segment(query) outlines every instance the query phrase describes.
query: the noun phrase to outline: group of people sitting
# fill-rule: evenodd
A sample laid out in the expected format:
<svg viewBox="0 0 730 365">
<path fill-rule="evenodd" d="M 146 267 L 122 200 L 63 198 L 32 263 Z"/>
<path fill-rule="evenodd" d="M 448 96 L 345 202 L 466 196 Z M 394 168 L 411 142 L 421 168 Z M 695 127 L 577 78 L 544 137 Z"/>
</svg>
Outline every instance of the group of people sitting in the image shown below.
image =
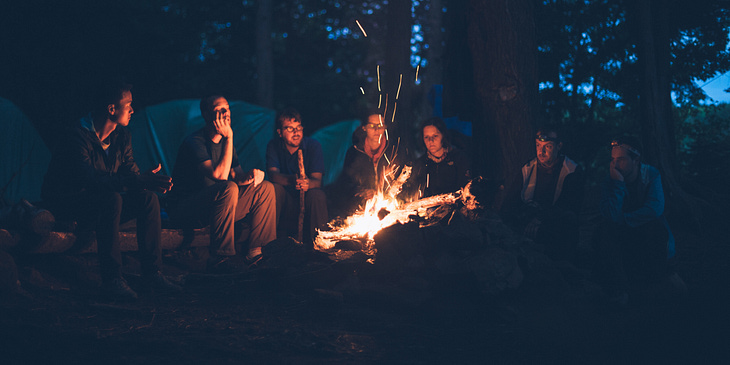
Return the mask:
<svg viewBox="0 0 730 365">
<path fill-rule="evenodd" d="M 64 137 L 55 150 L 42 186 L 42 198 L 49 209 L 59 217 L 77 221 L 81 230 L 95 230 L 103 290 L 113 298 L 132 299 L 138 297 L 122 276 L 119 227 L 122 222 L 135 218 L 140 260 L 144 282 L 154 288 L 179 291 L 180 287 L 170 281 L 160 272 L 161 250 L 161 196 L 170 219 L 184 226 L 210 226 L 208 270 L 215 272 L 256 265 L 262 257 L 262 247 L 276 239 L 297 229 L 295 217 L 304 203 L 303 245 L 311 249 L 317 230 L 329 221 L 330 209 L 342 214 L 351 213 L 382 189 L 386 180 L 392 181 L 395 167 L 412 165 L 411 177 L 403 184 L 400 199 L 411 200 L 458 191 L 472 179 L 470 158 L 466 152 L 451 145 L 445 124 L 439 117 L 424 121 L 419 130 L 425 153 L 412 161 L 405 161 L 397 143 L 390 143 L 381 113 L 368 111 L 353 138 L 353 145 L 347 152 L 342 172 L 333 189 L 325 192 L 323 184 L 324 158 L 321 145 L 314 139 L 304 136 L 301 116 L 296 110 L 286 109 L 276 116 L 275 138 L 269 142 L 266 152 L 266 172 L 258 169 L 243 170 L 234 146 L 230 107 L 225 97 L 216 94 L 203 98 L 199 103 L 205 126 L 186 137 L 179 148 L 171 177 L 158 174 L 160 166 L 142 173 L 134 161 L 130 133 L 125 129 L 133 113 L 131 85 L 118 81 L 98 90 L 95 109 Z M 641 147 L 637 140 L 624 139 L 612 141 L 610 175 L 606 180 L 600 208 L 607 221 L 600 229 L 598 249 L 607 284 L 615 293 L 624 293 L 630 276 L 640 274 L 646 276 L 659 275 L 673 252 L 673 239 L 663 216 L 664 198 L 659 174 L 656 169 L 641 162 Z M 537 157 L 521 168 L 523 185 L 517 203 L 505 206 L 504 217 L 513 227 L 544 246 L 548 254 L 559 260 L 571 260 L 578 242 L 578 224 L 583 192 L 583 169 L 561 153 L 562 142 L 556 130 L 544 129 L 536 134 Z M 244 219 L 250 223 L 250 233 L 245 254 L 237 251 L 236 222 Z"/>
</svg>

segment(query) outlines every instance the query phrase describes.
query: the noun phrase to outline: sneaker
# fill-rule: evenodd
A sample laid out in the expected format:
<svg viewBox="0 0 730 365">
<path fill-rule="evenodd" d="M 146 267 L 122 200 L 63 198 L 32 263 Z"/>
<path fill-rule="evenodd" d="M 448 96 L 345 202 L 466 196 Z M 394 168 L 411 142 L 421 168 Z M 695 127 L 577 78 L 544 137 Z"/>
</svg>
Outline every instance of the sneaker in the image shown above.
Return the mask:
<svg viewBox="0 0 730 365">
<path fill-rule="evenodd" d="M 208 259 L 207 266 L 207 272 L 215 274 L 231 274 L 236 273 L 242 271 L 246 269 L 246 265 L 242 265 L 236 258 L 235 256 L 212 256 Z"/>
<path fill-rule="evenodd" d="M 103 284 L 102 289 L 106 296 L 114 300 L 120 300 L 129 301 L 138 299 L 137 293 L 129 287 L 126 281 L 123 277 L 119 276 Z"/>
<path fill-rule="evenodd" d="M 252 257 L 248 255 L 245 256 L 245 262 L 248 268 L 250 269 L 258 265 L 261 260 L 263 259 L 263 254 L 259 254 Z"/>
<path fill-rule="evenodd" d="M 146 278 L 146 282 L 153 288 L 164 292 L 179 293 L 183 291 L 182 287 L 172 282 L 161 273 L 162 272 L 157 271 L 157 272 Z"/>
</svg>

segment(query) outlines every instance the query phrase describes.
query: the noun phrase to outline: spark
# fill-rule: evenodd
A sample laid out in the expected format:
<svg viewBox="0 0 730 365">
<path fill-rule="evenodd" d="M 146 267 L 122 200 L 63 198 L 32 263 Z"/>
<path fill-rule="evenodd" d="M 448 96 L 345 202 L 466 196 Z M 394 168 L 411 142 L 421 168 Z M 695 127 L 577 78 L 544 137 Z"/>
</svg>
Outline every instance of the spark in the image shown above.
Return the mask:
<svg viewBox="0 0 730 365">
<path fill-rule="evenodd" d="M 380 76 L 380 67 L 381 66 L 377 65 L 377 75 L 378 91 L 381 92 Z"/>
<path fill-rule="evenodd" d="M 387 155 L 388 154 L 383 154 L 383 157 L 385 157 L 386 161 L 388 164 L 389 166 L 391 163 Z M 384 176 L 384 177 L 387 183 L 387 176 Z"/>
<path fill-rule="evenodd" d="M 430 178 L 430 174 L 427 174 L 427 177 L 426 188 L 430 187 L 429 186 Z"/>
<path fill-rule="evenodd" d="M 378 110 L 380 107 L 381 109 L 382 99 L 382 94 L 379 94 Z"/>
<path fill-rule="evenodd" d="M 364 96 L 365 92 L 363 88 L 364 87 L 360 87 L 360 90 Z"/>
<path fill-rule="evenodd" d="M 395 114 L 396 114 L 397 103 L 394 103 L 392 117 L 391 123 L 394 123 Z"/>
<path fill-rule="evenodd" d="M 396 96 L 395 100 L 397 101 L 398 100 L 401 87 L 402 79 L 402 74 L 400 74 L 399 83 Z"/>
<path fill-rule="evenodd" d="M 360 29 L 364 35 L 366 38 L 367 36 L 367 35 L 365 31 L 357 19 L 356 22 Z"/>
<path fill-rule="evenodd" d="M 385 131 L 386 140 L 389 140 L 389 136 L 387 128 Z"/>
<path fill-rule="evenodd" d="M 415 81 L 417 84 L 418 80 L 418 75 L 420 67 L 420 64 L 418 65 L 417 66 L 415 77 Z"/>
</svg>

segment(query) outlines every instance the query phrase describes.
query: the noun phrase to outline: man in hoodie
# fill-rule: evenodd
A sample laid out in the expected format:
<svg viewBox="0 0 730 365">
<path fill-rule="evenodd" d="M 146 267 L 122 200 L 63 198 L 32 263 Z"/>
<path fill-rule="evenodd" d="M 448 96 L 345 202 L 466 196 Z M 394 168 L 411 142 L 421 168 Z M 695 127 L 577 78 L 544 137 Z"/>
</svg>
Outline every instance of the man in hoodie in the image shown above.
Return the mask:
<svg viewBox="0 0 730 365">
<path fill-rule="evenodd" d="M 527 236 L 545 247 L 545 252 L 555 260 L 573 260 L 578 242 L 578 215 L 582 204 L 584 180 L 582 168 L 562 153 L 563 142 L 557 128 L 546 127 L 538 130 L 535 136 L 536 157 L 523 166 L 521 170 L 522 186 L 520 193 L 518 206 L 513 213 L 515 226 Z"/>
</svg>

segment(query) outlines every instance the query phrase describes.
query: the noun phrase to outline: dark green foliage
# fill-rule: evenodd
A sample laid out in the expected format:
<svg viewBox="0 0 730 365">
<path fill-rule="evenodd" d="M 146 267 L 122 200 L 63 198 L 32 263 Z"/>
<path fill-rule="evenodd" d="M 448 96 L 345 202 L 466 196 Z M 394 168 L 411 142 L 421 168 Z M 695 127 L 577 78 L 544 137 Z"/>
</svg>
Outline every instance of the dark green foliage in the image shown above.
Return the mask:
<svg viewBox="0 0 730 365">
<path fill-rule="evenodd" d="M 730 104 L 704 106 L 691 110 L 690 114 L 678 125 L 678 133 L 684 137 L 680 142 L 679 155 L 683 173 L 700 185 L 708 188 L 716 193 L 726 193 L 727 183 L 730 179 Z"/>
</svg>

